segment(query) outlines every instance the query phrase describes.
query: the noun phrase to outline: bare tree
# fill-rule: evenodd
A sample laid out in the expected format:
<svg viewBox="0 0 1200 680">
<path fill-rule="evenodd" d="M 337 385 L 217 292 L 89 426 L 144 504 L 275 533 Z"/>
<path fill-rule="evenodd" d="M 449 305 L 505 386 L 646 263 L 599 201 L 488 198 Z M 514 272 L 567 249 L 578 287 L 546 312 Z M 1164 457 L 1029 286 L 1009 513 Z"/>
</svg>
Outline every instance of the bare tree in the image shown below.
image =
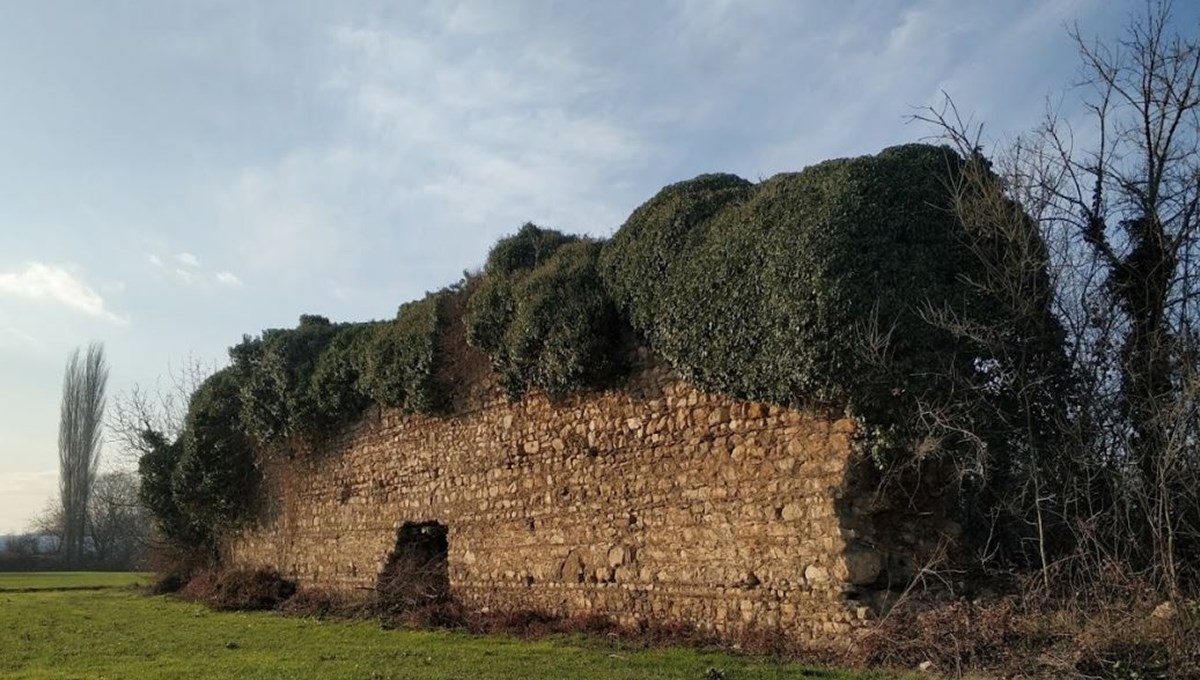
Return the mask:
<svg viewBox="0 0 1200 680">
<path fill-rule="evenodd" d="M 87 509 L 99 462 L 108 368 L 101 343 L 92 343 L 83 357 L 77 348 L 68 360 L 64 377 L 59 436 L 60 480 L 60 496 L 63 513 L 63 544 L 64 556 L 68 563 L 76 563 L 82 555 L 87 524 Z"/>
<path fill-rule="evenodd" d="M 117 446 L 121 462 L 134 469 L 141 456 L 151 451 L 155 440 L 146 438 L 147 433 L 156 433 L 169 442 L 175 441 L 180 435 L 190 399 L 200 385 L 216 371 L 216 366 L 189 355 L 181 364 L 168 366 L 167 377 L 159 378 L 152 387 L 135 384 L 129 391 L 116 395 L 107 424 L 111 442 Z"/>
<path fill-rule="evenodd" d="M 61 498 L 49 498 L 46 503 L 41 513 L 33 518 L 30 523 L 30 527 L 33 532 L 53 539 L 56 547 L 55 552 L 60 552 L 63 544 L 63 534 L 65 525 L 62 507 Z"/>
<path fill-rule="evenodd" d="M 151 533 L 151 521 L 148 512 L 138 498 L 139 481 L 135 473 L 124 471 L 102 473 L 96 479 L 88 508 L 88 531 L 91 538 L 94 557 L 99 563 L 109 567 L 130 568 L 136 563 L 138 557 L 147 548 Z"/>
<path fill-rule="evenodd" d="M 1028 452 L 1006 499 L 1036 528 L 1044 571 L 1054 559 L 1043 530 L 1047 521 L 1069 529 L 1078 556 L 1097 562 L 1114 559 L 1148 571 L 1167 594 L 1179 596 L 1181 580 L 1200 578 L 1200 573 L 1182 574 L 1200 553 L 1200 426 L 1197 399 L 1200 349 L 1195 314 L 1200 295 L 1194 254 L 1200 230 L 1200 39 L 1173 32 L 1170 2 L 1147 2 L 1144 13 L 1133 17 L 1123 39 L 1110 44 L 1085 40 L 1077 29 L 1071 32 L 1081 55 L 1087 129 L 1074 128 L 1052 112 L 1038 129 L 994 153 L 994 171 L 967 173 L 955 192 L 955 210 L 970 228 L 997 235 L 1020 232 L 1029 215 L 1046 247 L 1056 316 L 1066 331 L 1067 356 L 1079 388 L 1055 428 L 1062 434 L 1050 456 Z M 1019 301 L 1030 271 L 1042 265 L 1039 255 L 1009 238 L 992 276 L 975 283 Z M 981 129 L 962 120 L 952 103 L 916 116 L 938 126 L 963 155 L 979 157 Z M 954 319 L 933 319 L 954 328 Z M 959 325 L 958 332 L 979 333 Z"/>
<path fill-rule="evenodd" d="M 1140 477 L 1156 563 L 1170 590 L 1179 582 L 1175 544 L 1179 528 L 1176 499 L 1172 414 L 1179 409 L 1186 366 L 1181 364 L 1180 343 L 1187 341 L 1195 290 L 1184 265 L 1196 238 L 1200 199 L 1200 45 L 1195 36 L 1172 34 L 1169 1 L 1148 5 L 1146 15 L 1133 21 L 1125 39 L 1112 46 L 1089 42 L 1074 32 L 1087 74 L 1085 82 L 1095 93 L 1087 103 L 1099 132 L 1099 144 L 1088 153 L 1072 155 L 1070 146 L 1055 144 L 1062 166 L 1073 180 L 1061 197 L 1078 217 L 1077 232 L 1107 271 L 1106 285 L 1122 320 L 1119 361 L 1124 411 L 1130 428 L 1129 453 Z M 1050 126 L 1046 133 L 1055 141 L 1063 139 L 1058 130 Z"/>
</svg>

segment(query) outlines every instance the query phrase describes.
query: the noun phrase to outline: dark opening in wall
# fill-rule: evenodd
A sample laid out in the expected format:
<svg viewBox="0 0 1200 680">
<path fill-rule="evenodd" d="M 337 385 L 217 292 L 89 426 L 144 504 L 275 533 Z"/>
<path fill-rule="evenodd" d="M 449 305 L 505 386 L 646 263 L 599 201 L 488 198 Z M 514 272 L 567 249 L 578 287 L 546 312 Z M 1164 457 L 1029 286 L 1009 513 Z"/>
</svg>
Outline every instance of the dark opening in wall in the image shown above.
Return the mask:
<svg viewBox="0 0 1200 680">
<path fill-rule="evenodd" d="M 405 523 L 399 530 L 396 544 L 377 580 L 376 589 L 381 605 L 390 611 L 405 611 L 446 600 L 449 596 L 448 549 L 448 527 L 436 522 L 417 523 Z"/>
</svg>

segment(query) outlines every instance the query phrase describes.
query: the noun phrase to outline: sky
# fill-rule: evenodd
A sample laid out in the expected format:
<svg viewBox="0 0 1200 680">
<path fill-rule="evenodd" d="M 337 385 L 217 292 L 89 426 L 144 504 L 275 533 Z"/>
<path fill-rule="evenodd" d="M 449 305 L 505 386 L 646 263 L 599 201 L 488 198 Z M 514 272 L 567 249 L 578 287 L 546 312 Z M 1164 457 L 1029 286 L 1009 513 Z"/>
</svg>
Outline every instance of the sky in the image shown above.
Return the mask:
<svg viewBox="0 0 1200 680">
<path fill-rule="evenodd" d="M 1048 105 L 1071 112 L 1078 62 L 1067 26 L 1107 41 L 1118 35 L 1141 0 L 660 0 L 585 2 L 410 2 L 82 1 L 3 3 L 0 15 L 0 533 L 23 530 L 56 491 L 58 410 L 64 363 L 74 347 L 103 341 L 111 367 L 110 396 L 154 382 L 189 358 L 218 363 L 243 334 L 292 325 L 306 312 L 348 322 L 393 316 L 399 304 L 454 281 L 483 262 L 490 245 L 527 221 L 576 233 L 610 236 L 633 209 L 666 184 L 707 172 L 733 172 L 754 181 L 830 158 L 865 154 L 935 133 L 910 117 L 948 94 L 997 141 L 1035 126 Z M 1176 20 L 1195 30 L 1200 8 L 1179 2 Z M 104 454 L 112 467 L 118 453 L 108 444 Z"/>
</svg>

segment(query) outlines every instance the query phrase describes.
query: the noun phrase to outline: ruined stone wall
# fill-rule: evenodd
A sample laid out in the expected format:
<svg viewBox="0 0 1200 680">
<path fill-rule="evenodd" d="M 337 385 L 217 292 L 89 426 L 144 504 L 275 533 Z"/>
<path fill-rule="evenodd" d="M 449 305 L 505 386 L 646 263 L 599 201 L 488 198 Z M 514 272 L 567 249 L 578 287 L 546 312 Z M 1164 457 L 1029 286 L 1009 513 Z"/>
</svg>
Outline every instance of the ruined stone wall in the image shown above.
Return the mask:
<svg viewBox="0 0 1200 680">
<path fill-rule="evenodd" d="M 683 622 L 730 635 L 746 629 L 781 629 L 796 640 L 830 641 L 870 614 L 865 591 L 882 587 L 896 566 L 912 560 L 872 519 L 867 494 L 849 482 L 854 422 L 700 393 L 660 370 L 648 370 L 622 391 L 582 396 L 556 406 L 537 396 L 512 404 L 499 400 L 449 418 L 426 418 L 393 411 L 377 412 L 329 443 L 273 462 L 264 472 L 266 506 L 258 523 L 225 541 L 226 558 L 234 565 L 274 567 L 306 586 L 345 589 L 372 588 L 404 523 L 434 520 L 448 526 L 449 573 L 454 595 L 470 607 L 501 609 L 533 609 L 568 615 L 606 613 L 623 621 Z"/>
</svg>

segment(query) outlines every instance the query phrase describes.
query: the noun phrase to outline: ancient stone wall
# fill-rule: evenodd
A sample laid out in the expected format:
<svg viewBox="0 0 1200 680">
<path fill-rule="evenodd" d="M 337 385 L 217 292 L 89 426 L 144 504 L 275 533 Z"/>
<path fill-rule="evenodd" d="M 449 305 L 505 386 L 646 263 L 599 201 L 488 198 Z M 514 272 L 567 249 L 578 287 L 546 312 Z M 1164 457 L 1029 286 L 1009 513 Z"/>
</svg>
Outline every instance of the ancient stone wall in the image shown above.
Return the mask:
<svg viewBox="0 0 1200 680">
<path fill-rule="evenodd" d="M 537 396 L 512 404 L 500 399 L 449 418 L 429 418 L 382 410 L 320 447 L 279 458 L 265 470 L 265 507 L 258 523 L 225 541 L 226 558 L 234 565 L 274 567 L 306 586 L 344 589 L 373 588 L 404 524 L 435 521 L 448 527 L 449 576 L 454 596 L 471 607 L 516 610 L 533 609 L 567 615 L 603 613 L 624 621 L 683 622 L 731 635 L 749 629 L 781 630 L 796 640 L 831 641 L 871 614 L 869 595 L 902 576 L 923 538 L 877 526 L 868 493 L 850 481 L 854 422 L 700 393 L 659 370 L 647 370 L 621 391 L 582 396 L 556 406 Z"/>
</svg>

